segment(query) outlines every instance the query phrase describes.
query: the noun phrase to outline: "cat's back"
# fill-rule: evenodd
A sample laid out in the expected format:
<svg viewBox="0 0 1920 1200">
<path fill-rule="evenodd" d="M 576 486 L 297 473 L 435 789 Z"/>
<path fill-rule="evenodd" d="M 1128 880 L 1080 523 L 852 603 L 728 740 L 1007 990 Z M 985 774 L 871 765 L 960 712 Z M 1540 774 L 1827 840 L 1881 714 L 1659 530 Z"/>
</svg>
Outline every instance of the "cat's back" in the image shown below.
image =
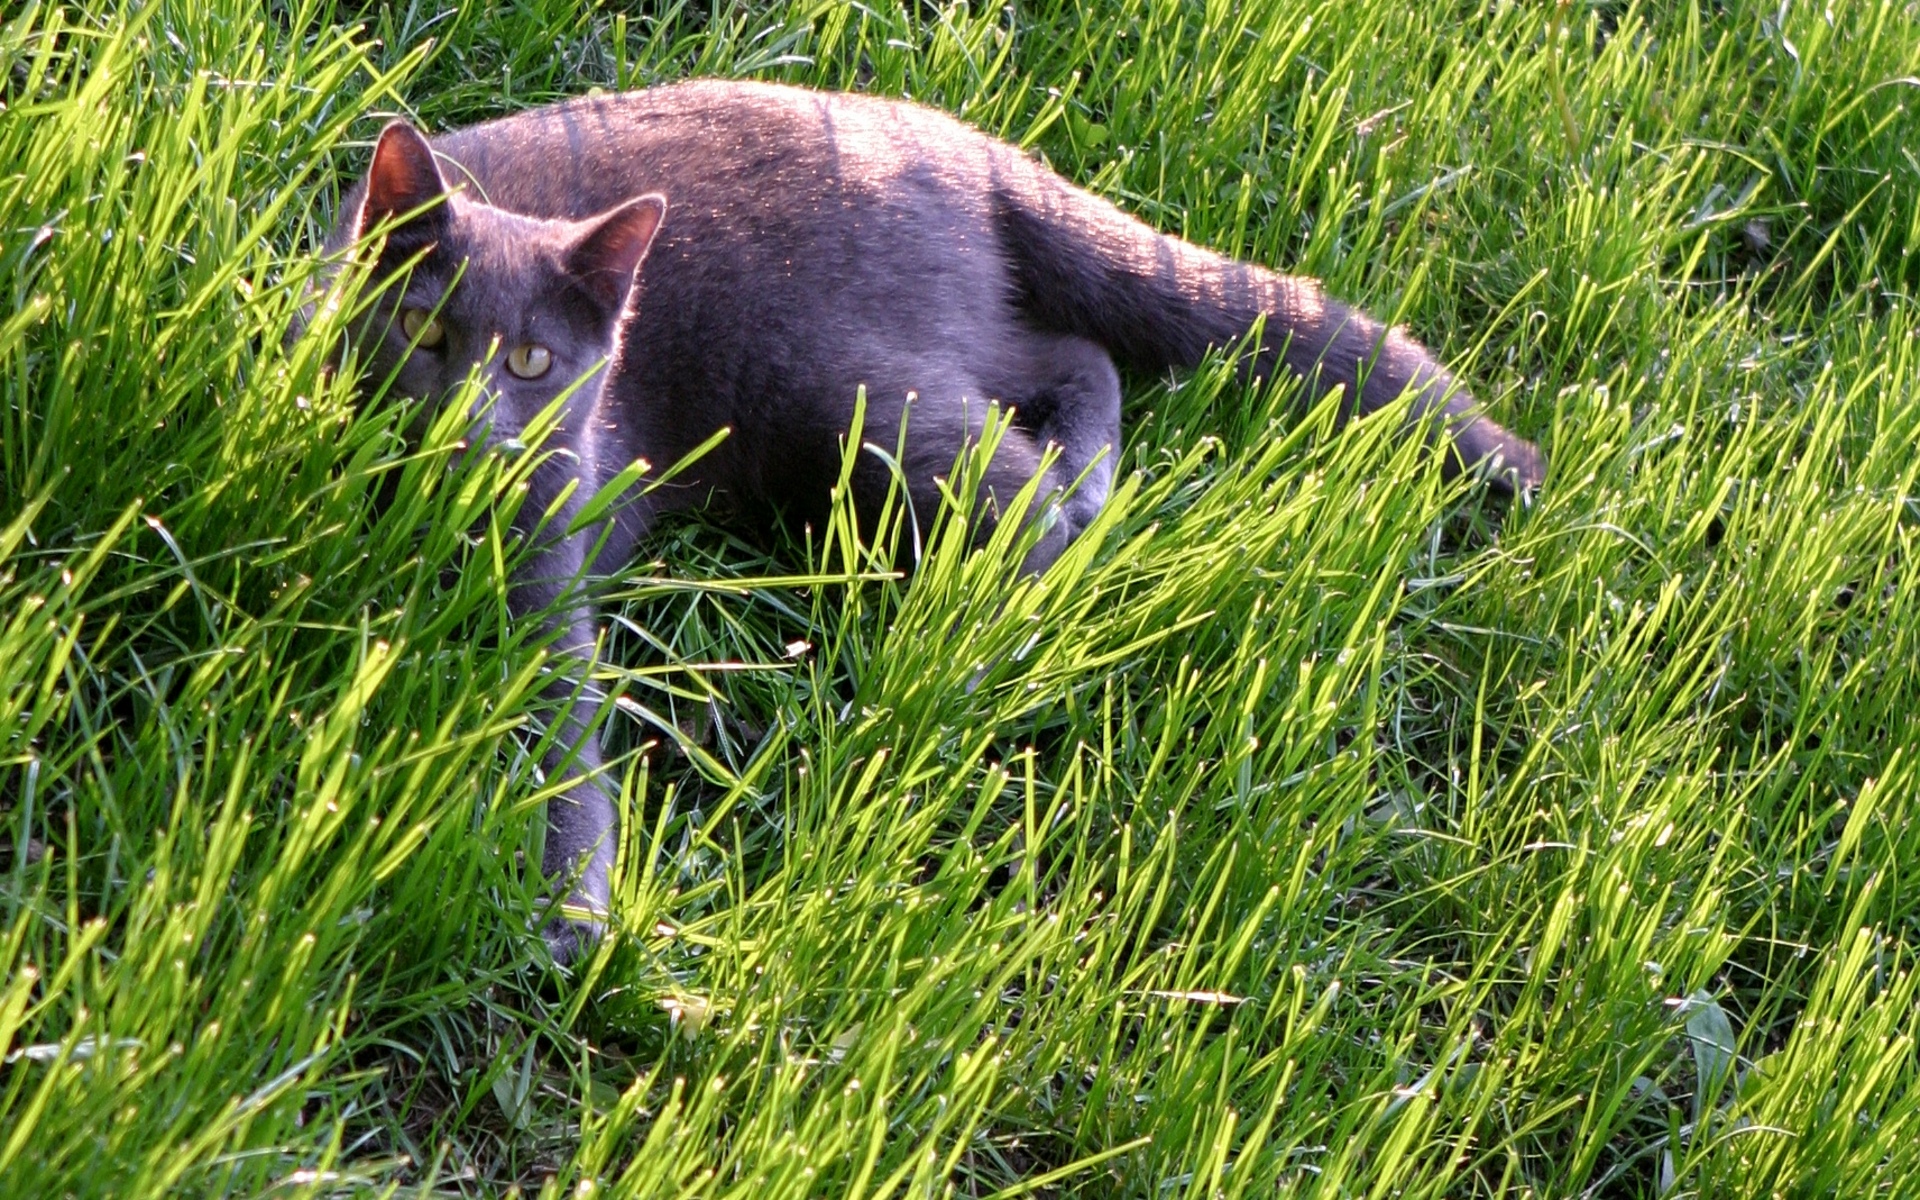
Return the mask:
<svg viewBox="0 0 1920 1200">
<path fill-rule="evenodd" d="M 466 183 L 495 205 L 529 215 L 580 218 L 603 210 L 643 191 L 663 191 L 674 209 L 795 207 L 853 195 L 940 191 L 962 196 L 979 192 L 999 143 L 942 113 L 910 102 L 757 82 L 698 80 L 621 93 L 594 94 L 431 137 L 450 184 Z"/>
</svg>

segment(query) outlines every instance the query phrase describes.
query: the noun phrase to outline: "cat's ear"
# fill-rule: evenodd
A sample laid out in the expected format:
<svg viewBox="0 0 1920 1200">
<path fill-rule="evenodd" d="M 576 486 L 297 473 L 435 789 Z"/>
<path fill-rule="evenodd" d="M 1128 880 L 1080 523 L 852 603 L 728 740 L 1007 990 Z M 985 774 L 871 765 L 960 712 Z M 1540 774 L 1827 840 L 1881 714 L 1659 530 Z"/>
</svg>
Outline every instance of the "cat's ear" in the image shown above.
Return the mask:
<svg viewBox="0 0 1920 1200">
<path fill-rule="evenodd" d="M 434 204 L 405 223 L 409 229 L 417 224 L 436 225 L 445 220 L 445 205 L 434 203 L 445 198 L 447 190 L 427 141 L 405 120 L 396 120 L 388 124 L 379 137 L 367 177 L 365 192 L 356 223 L 356 236 L 363 237 L 389 219 L 400 218 Z"/>
<path fill-rule="evenodd" d="M 587 227 L 567 253 L 567 269 L 584 291 L 607 310 L 617 315 L 623 307 L 635 273 L 656 236 L 666 210 L 666 201 L 661 195 L 651 194 L 635 198 L 584 223 Z"/>
</svg>

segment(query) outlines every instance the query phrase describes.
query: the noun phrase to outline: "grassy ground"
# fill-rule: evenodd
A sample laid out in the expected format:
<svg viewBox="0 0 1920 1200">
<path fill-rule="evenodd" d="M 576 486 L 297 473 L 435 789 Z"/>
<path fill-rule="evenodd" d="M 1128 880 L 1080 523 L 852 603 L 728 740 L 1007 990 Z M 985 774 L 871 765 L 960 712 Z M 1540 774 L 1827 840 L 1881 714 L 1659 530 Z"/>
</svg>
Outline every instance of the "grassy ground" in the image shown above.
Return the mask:
<svg viewBox="0 0 1920 1200">
<path fill-rule="evenodd" d="M 1904 1195 L 1920 1194 L 1919 889 L 1903 865 L 1920 863 L 1920 487 L 1920 26 L 1906 3 L 1169 3 L 645 6 L 537 0 L 507 5 L 178 2 L 12 7 L 0 36 L 0 1192 L 9 1196 L 474 1194 L 1045 1196 Z M 1224 362 L 1187 379 L 1130 381 L 1125 479 L 1106 520 L 1040 587 L 1014 588 L 1004 546 L 970 559 L 945 542 L 904 592 L 851 544 L 748 546 L 698 521 L 667 529 L 611 588 L 626 602 L 610 669 L 633 816 L 614 945 L 570 980 L 543 971 L 524 860 L 540 830 L 538 637 L 502 619 L 514 464 L 457 456 L 452 428 L 405 446 L 406 413 L 322 379 L 313 347 L 280 348 L 314 241 L 383 117 L 403 110 L 438 128 L 595 87 L 638 86 L 699 73 L 756 76 L 914 96 L 1019 142 L 1165 230 L 1299 271 L 1412 326 L 1554 464 L 1537 502 L 1506 513 L 1442 485 L 1379 424 L 1334 435 L 1285 388 L 1248 391 Z"/>
</svg>

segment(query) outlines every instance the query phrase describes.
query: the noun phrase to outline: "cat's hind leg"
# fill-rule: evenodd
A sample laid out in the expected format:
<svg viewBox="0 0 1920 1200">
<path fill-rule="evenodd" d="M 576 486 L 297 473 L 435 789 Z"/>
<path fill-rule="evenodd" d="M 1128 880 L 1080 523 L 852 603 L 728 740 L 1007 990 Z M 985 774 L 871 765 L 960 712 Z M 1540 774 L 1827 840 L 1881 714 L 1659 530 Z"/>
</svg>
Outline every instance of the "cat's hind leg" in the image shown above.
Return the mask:
<svg viewBox="0 0 1920 1200">
<path fill-rule="evenodd" d="M 868 445 L 904 448 L 898 464 L 905 480 L 911 518 L 916 526 L 916 544 L 923 544 L 948 493 L 958 491 L 952 475 L 964 449 L 982 444 L 989 414 L 1004 402 L 972 380 L 938 390 L 917 387 L 898 412 L 870 416 Z M 978 546 L 990 536 L 1019 493 L 1041 474 L 1043 459 L 1036 437 L 1018 421 L 1002 431 L 989 460 L 979 466 L 972 499 L 971 541 Z M 1037 575 L 1059 555 L 1079 527 L 1067 520 L 1054 498 L 1070 479 L 1056 466 L 1046 477 L 1022 519 L 1028 525 L 1039 524 L 1039 533 L 1023 561 L 1024 571 Z M 893 461 L 871 454 L 863 458 L 855 478 L 856 498 L 865 510 L 886 492 Z M 901 439 L 898 422 L 905 422 L 905 437 Z"/>
<path fill-rule="evenodd" d="M 1050 471 L 1056 487 L 1054 502 L 1065 525 L 1065 541 L 1071 541 L 1095 519 L 1110 493 L 1120 444 L 1120 380 L 1108 351 L 1092 341 L 1069 335 L 1030 334 L 1012 365 L 1019 377 L 1009 378 L 999 392 L 1014 409 L 1016 427 L 1027 432 L 1039 448 L 1058 447 L 1058 455 Z"/>
</svg>

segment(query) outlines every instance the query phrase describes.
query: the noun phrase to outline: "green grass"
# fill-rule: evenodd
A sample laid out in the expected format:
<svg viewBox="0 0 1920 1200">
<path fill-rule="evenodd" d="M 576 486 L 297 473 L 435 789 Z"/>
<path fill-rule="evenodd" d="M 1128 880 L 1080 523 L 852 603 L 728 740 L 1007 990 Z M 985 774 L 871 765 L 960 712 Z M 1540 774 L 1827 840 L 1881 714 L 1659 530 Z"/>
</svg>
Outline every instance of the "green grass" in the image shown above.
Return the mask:
<svg viewBox="0 0 1920 1200">
<path fill-rule="evenodd" d="M 178 2 L 11 7 L 0 34 L 0 1194 L 11 1196 L 679 1195 L 724 1196 L 1895 1196 L 1920 1194 L 1919 892 L 1920 654 L 1920 29 L 1908 4 L 1260 2 L 646 6 L 531 0 L 512 5 Z M 573 978 L 544 972 L 534 917 L 543 659 L 537 630 L 508 625 L 502 599 L 522 463 L 461 454 L 451 425 L 407 445 L 411 413 L 323 375 L 315 339 L 284 348 L 319 233 L 384 117 L 406 111 L 436 129 L 595 87 L 642 86 L 694 74 L 742 75 L 913 96 L 1033 148 L 1070 177 L 1189 239 L 1307 273 L 1413 328 L 1553 462 L 1535 503 L 1505 512 L 1441 483 L 1379 420 L 1337 434 L 1287 386 L 1249 391 L 1224 359 L 1188 379 L 1129 382 L 1124 481 L 1105 517 L 1039 586 L 1017 584 L 1008 545 L 967 557 L 951 526 L 905 590 L 849 534 L 756 547 L 700 521 L 674 524 L 605 588 L 623 604 L 598 685 L 627 697 L 610 730 L 632 808 L 614 940 Z"/>
</svg>

